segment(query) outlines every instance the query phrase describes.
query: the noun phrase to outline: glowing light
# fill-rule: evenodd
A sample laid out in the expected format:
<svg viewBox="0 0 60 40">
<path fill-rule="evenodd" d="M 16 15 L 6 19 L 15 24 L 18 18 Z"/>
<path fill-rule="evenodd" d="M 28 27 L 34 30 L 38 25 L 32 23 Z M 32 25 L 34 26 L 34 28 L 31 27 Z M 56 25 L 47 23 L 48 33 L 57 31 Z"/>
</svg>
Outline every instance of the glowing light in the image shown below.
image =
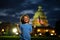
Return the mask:
<svg viewBox="0 0 60 40">
<path fill-rule="evenodd" d="M 54 34 L 51 34 L 52 37 Z"/>
<path fill-rule="evenodd" d="M 35 24 L 34 27 L 35 28 L 36 28 Z"/>
<path fill-rule="evenodd" d="M 55 33 L 54 29 L 53 31 L 52 29 L 52 33 Z"/>
<path fill-rule="evenodd" d="M 37 34 L 34 35 L 37 36 Z"/>
<path fill-rule="evenodd" d="M 56 33 L 55 34 L 56 36 Z"/>
<path fill-rule="evenodd" d="M 42 35 L 42 33 L 39 33 L 39 35 Z"/>
<path fill-rule="evenodd" d="M 48 32 L 48 29 L 45 31 Z"/>
<path fill-rule="evenodd" d="M 60 35 L 57 36 L 60 37 Z"/>
<path fill-rule="evenodd" d="M 18 33 L 15 34 L 18 35 Z"/>
<path fill-rule="evenodd" d="M 4 32 L 4 29 L 2 29 L 2 32 Z"/>
<path fill-rule="evenodd" d="M 37 32 L 40 32 L 42 30 L 38 29 L 37 28 Z"/>
<path fill-rule="evenodd" d="M 2 23 L 0 20 L 0 25 Z"/>
<path fill-rule="evenodd" d="M 15 34 L 17 32 L 17 28 L 14 28 L 13 31 Z"/>
</svg>

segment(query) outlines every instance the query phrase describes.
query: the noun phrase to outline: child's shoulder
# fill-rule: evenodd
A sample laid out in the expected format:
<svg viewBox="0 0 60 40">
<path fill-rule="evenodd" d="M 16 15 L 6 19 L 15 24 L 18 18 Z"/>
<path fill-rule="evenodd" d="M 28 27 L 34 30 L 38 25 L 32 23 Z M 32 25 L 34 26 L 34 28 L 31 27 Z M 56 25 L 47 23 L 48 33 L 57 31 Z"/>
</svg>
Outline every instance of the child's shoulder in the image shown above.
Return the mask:
<svg viewBox="0 0 60 40">
<path fill-rule="evenodd" d="M 23 24 L 20 24 L 21 27 Z"/>
<path fill-rule="evenodd" d="M 33 24 L 28 23 L 31 25 Z"/>
<path fill-rule="evenodd" d="M 32 24 L 20 24 L 20 26 L 25 25 L 31 25 L 32 27 Z"/>
<path fill-rule="evenodd" d="M 28 24 L 31 26 L 32 26 L 32 24 Z"/>
</svg>

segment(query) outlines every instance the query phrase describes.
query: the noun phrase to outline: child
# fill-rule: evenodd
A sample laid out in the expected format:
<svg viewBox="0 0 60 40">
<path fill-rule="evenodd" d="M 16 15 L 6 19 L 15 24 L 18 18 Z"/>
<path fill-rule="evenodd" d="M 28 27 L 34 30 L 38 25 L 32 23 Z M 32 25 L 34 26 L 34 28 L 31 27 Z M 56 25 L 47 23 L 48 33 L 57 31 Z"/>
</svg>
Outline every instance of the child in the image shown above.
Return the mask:
<svg viewBox="0 0 60 40">
<path fill-rule="evenodd" d="M 21 35 L 19 36 L 21 36 L 20 40 L 31 40 L 31 38 L 30 34 L 32 31 L 32 25 L 30 24 L 29 23 L 30 20 L 28 15 L 23 15 L 21 19 L 21 23 L 23 24 L 20 24 Z"/>
</svg>

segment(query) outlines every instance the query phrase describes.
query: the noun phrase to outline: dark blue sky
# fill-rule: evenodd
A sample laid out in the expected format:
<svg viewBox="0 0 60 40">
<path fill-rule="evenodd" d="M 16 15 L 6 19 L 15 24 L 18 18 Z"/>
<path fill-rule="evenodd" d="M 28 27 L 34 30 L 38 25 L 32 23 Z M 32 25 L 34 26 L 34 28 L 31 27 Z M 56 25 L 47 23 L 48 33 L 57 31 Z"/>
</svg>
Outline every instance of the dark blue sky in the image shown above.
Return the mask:
<svg viewBox="0 0 60 40">
<path fill-rule="evenodd" d="M 32 18 L 34 14 L 37 10 L 37 8 L 40 4 L 41 6 L 42 4 L 43 10 L 45 13 L 49 22 L 51 26 L 54 26 L 56 21 L 59 20 L 60 20 L 60 1 L 58 0 L 0 0 L 0 21 L 6 21 L 15 22 L 19 22 L 19 18 L 22 14 L 27 13 L 28 13 L 31 18 Z"/>
</svg>

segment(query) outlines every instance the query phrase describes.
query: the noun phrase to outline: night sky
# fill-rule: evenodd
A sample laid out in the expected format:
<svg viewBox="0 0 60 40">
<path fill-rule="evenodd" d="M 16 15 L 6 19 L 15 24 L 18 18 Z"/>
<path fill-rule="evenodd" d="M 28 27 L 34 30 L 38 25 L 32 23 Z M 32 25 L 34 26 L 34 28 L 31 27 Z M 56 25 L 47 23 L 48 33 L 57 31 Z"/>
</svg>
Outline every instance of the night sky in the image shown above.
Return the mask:
<svg viewBox="0 0 60 40">
<path fill-rule="evenodd" d="M 26 13 L 30 16 L 31 20 L 34 14 L 37 10 L 39 5 L 41 5 L 43 7 L 43 11 L 44 11 L 47 17 L 49 24 L 54 27 L 57 20 L 60 20 L 60 1 L 58 0 L 0 0 L 0 21 L 9 21 L 14 23 L 15 22 L 19 22 L 19 19 L 22 14 L 26 14 Z"/>
</svg>

